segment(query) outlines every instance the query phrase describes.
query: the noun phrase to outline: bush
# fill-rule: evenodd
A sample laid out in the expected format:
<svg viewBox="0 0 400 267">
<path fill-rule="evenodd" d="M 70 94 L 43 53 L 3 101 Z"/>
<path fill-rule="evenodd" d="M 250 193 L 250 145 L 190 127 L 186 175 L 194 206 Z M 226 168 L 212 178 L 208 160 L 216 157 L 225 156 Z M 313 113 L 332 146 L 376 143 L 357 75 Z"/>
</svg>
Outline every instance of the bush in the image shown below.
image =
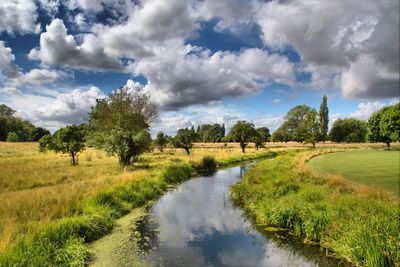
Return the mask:
<svg viewBox="0 0 400 267">
<path fill-rule="evenodd" d="M 9 132 L 7 136 L 7 142 L 18 142 L 18 135 L 14 132 Z"/>
<path fill-rule="evenodd" d="M 194 168 L 199 174 L 207 176 L 213 174 L 217 170 L 218 166 L 218 165 L 214 157 L 209 156 L 205 156 L 200 163 L 194 163 L 192 164 Z"/>
<path fill-rule="evenodd" d="M 164 180 L 168 183 L 178 183 L 187 180 L 193 175 L 194 171 L 193 167 L 191 165 L 187 164 L 184 164 L 180 165 L 174 165 L 170 166 L 164 171 L 163 176 Z"/>
</svg>

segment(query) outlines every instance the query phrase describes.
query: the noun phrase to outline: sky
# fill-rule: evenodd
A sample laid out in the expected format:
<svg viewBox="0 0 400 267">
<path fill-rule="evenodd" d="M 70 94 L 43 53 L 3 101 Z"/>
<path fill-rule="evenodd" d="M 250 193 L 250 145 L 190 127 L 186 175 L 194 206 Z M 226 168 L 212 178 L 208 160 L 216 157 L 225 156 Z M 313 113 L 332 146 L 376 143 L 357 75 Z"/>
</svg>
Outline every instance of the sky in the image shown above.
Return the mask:
<svg viewBox="0 0 400 267">
<path fill-rule="evenodd" d="M 207 123 L 224 123 L 228 129 L 238 120 L 250 120 L 258 127 L 267 126 L 272 132 L 282 124 L 285 115 L 294 105 L 305 104 L 318 110 L 323 94 L 327 95 L 331 124 L 336 118 L 351 117 L 366 119 L 376 110 L 399 101 L 399 0 L 375 1 L 371 0 L 327 1 L 282 0 L 278 1 L 244 0 L 53 0 L 1 0 L 0 5 L 0 101 L 17 111 L 17 115 L 54 132 L 65 125 L 81 123 L 87 119 L 87 115 L 97 98 L 105 97 L 118 87 L 127 86 L 148 92 L 160 106 L 160 114 L 151 127 L 153 135 L 160 130 L 172 135 L 180 128 Z"/>
</svg>

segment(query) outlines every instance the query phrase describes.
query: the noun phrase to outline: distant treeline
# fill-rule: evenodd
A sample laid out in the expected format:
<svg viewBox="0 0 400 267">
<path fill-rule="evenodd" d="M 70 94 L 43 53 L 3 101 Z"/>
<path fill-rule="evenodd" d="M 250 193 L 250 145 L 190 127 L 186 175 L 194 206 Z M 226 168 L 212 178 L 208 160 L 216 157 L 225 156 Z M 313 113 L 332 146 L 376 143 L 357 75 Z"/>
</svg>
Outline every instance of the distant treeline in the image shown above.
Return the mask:
<svg viewBox="0 0 400 267">
<path fill-rule="evenodd" d="M 50 133 L 49 131 L 41 127 L 37 127 L 27 120 L 20 118 L 15 116 L 15 111 L 9 107 L 1 103 L 0 108 L 0 141 L 18 142 L 33 141 L 37 141 L 43 136 Z"/>
</svg>

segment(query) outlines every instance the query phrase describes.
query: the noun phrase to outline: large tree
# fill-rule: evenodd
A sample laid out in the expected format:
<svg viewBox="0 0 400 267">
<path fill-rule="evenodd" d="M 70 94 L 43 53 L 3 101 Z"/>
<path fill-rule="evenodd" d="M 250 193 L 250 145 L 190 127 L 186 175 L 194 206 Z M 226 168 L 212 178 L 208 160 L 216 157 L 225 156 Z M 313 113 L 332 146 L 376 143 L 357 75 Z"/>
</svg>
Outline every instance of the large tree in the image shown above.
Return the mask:
<svg viewBox="0 0 400 267">
<path fill-rule="evenodd" d="M 272 135 L 271 138 L 273 142 L 286 142 L 290 141 L 290 137 L 288 132 L 285 127 L 284 128 L 282 124 L 282 126 L 275 130 Z"/>
<path fill-rule="evenodd" d="M 168 136 L 163 133 L 165 132 L 160 131 L 157 135 L 155 141 L 155 143 L 157 147 L 160 151 L 160 152 L 164 152 L 163 151 L 165 147 L 169 141 L 169 140 Z"/>
<path fill-rule="evenodd" d="M 320 128 L 318 114 L 315 109 L 313 109 L 307 113 L 305 120 L 306 137 L 305 140 L 306 143 L 310 143 L 314 146 L 312 147 L 315 148 L 315 145 L 318 140 L 319 134 L 319 130 Z"/>
<path fill-rule="evenodd" d="M 179 148 L 183 148 L 189 156 L 191 148 L 193 147 L 193 144 L 196 140 L 196 133 L 193 131 L 187 128 L 183 129 L 180 129 L 178 130 L 176 135 L 172 140 L 174 147 Z"/>
<path fill-rule="evenodd" d="M 105 149 L 109 154 L 118 156 L 119 162 L 122 166 L 130 165 L 135 161 L 140 154 L 150 148 L 151 144 L 151 137 L 149 143 L 149 131 L 150 123 L 158 116 L 158 105 L 150 98 L 149 94 L 145 93 L 140 90 L 133 91 L 127 87 L 123 87 L 112 92 L 108 97 L 101 99 L 97 99 L 96 105 L 89 114 L 88 133 L 89 142 L 96 147 Z"/>
<path fill-rule="evenodd" d="M 319 137 L 322 142 L 325 142 L 327 138 L 329 121 L 329 111 L 327 103 L 327 97 L 328 96 L 324 95 L 320 106 L 319 115 Z"/>
<path fill-rule="evenodd" d="M 84 130 L 82 126 L 72 125 L 60 129 L 52 136 L 48 134 L 42 137 L 39 141 L 39 151 L 44 152 L 48 150 L 51 150 L 57 153 L 59 152 L 71 155 L 70 156 L 72 165 L 76 165 L 78 161 L 78 157 L 79 153 L 85 149 L 85 134 Z"/>
<path fill-rule="evenodd" d="M 269 129 L 266 127 L 261 127 L 256 129 L 257 134 L 255 136 L 253 141 L 254 141 L 256 149 L 257 149 L 260 147 L 264 147 L 264 143 L 269 142 L 270 134 Z"/>
<path fill-rule="evenodd" d="M 305 141 L 306 137 L 306 128 L 304 123 L 307 114 L 311 109 L 309 106 L 305 105 L 297 105 L 288 112 L 285 118 L 285 122 L 282 126 L 287 132 L 291 141 L 301 142 Z"/>
<path fill-rule="evenodd" d="M 255 136 L 259 135 L 258 134 L 253 124 L 249 122 L 245 121 L 238 121 L 232 128 L 229 133 L 230 139 L 235 142 L 239 142 L 243 153 L 245 153 L 245 149 L 248 143 L 249 142 L 253 141 Z"/>
<path fill-rule="evenodd" d="M 204 125 L 199 125 L 198 128 L 197 132 L 199 139 L 200 142 L 221 142 L 222 138 L 225 136 L 225 128 L 223 124 L 222 125 L 218 124 L 202 124 Z"/>
<path fill-rule="evenodd" d="M 354 143 L 365 142 L 365 139 L 367 131 L 367 122 L 353 118 L 345 118 L 343 119 L 337 119 L 334 123 L 330 132 L 330 140 L 334 142 L 339 142 Z"/>
<path fill-rule="evenodd" d="M 367 140 L 371 142 L 384 142 L 389 149 L 391 142 L 395 142 L 400 140 L 400 103 L 397 104 L 392 106 L 382 108 L 382 109 L 376 112 L 369 118 L 368 123 L 368 127 Z"/>
</svg>

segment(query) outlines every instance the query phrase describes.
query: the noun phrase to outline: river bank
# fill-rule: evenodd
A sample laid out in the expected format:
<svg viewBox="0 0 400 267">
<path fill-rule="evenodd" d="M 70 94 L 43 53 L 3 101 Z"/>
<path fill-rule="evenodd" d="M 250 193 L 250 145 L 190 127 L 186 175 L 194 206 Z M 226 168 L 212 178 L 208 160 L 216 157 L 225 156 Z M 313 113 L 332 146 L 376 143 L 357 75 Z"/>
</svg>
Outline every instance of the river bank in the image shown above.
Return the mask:
<svg viewBox="0 0 400 267">
<path fill-rule="evenodd" d="M 319 150 L 303 152 L 287 152 L 278 156 L 272 161 L 261 161 L 249 171 L 241 182 L 232 188 L 231 195 L 235 203 L 243 208 L 252 219 L 256 225 L 267 230 L 273 230 L 277 227 L 285 230 L 307 243 L 318 244 L 333 256 L 344 259 L 355 265 L 366 266 L 396 266 L 400 264 L 400 243 L 398 223 L 399 205 L 398 199 L 380 190 L 361 185 L 351 183 L 337 177 L 322 176 L 313 174 L 305 164 L 309 159 L 320 154 L 333 152 L 329 150 Z"/>
</svg>

